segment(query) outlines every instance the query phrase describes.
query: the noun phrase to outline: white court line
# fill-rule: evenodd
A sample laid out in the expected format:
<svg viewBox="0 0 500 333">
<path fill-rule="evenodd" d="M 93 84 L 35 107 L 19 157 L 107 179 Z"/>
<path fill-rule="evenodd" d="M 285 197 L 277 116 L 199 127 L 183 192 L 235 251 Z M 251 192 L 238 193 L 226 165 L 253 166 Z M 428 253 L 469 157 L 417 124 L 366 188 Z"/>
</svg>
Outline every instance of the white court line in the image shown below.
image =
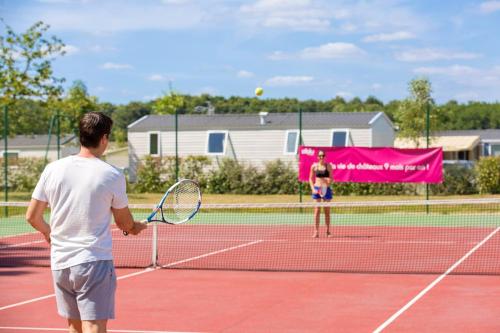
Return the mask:
<svg viewBox="0 0 500 333">
<path fill-rule="evenodd" d="M 37 331 L 63 331 L 67 332 L 69 330 L 66 328 L 53 328 L 31 327 L 0 327 L 0 330 L 4 330 Z M 178 331 L 161 331 L 153 330 L 155 331 L 149 330 L 129 330 L 111 329 L 107 329 L 108 332 L 125 333 L 203 333 L 201 332 L 195 332 L 189 331 L 191 332 L 182 331 L 184 332 Z"/>
<path fill-rule="evenodd" d="M 381 325 L 377 329 L 372 332 L 375 333 L 380 333 L 403 313 L 421 298 L 429 291 L 434 287 L 464 261 L 478 249 L 483 245 L 497 233 L 500 229 L 500 227 L 498 227 L 494 230 L 480 242 L 474 246 L 471 250 L 460 259 L 451 266 L 446 272 L 441 275 L 425 288 L 421 292 L 395 313 Z"/>
<path fill-rule="evenodd" d="M 213 255 L 229 251 L 248 246 L 262 242 L 262 240 L 259 240 L 248 243 L 239 245 L 208 253 L 198 256 L 186 259 L 163 265 L 159 267 L 155 268 L 149 268 L 136 272 L 124 275 L 117 278 L 119 280 L 144 274 L 150 272 L 155 271 L 163 267 L 164 268 L 174 266 L 183 263 L 199 259 Z M 31 299 L 21 302 L 0 307 L 0 311 L 39 301 L 50 298 L 55 296 L 55 294 L 50 294 L 40 297 Z"/>
<path fill-rule="evenodd" d="M 0 246 L 0 249 L 4 249 L 9 248 L 19 247 L 47 242 L 44 239 L 42 240 L 36 240 L 28 242 L 23 243 L 19 243 L 11 244 L 3 246 Z M 7 236 L 5 237 L 13 237 L 13 238 L 22 236 L 31 235 L 39 232 L 34 231 L 36 232 L 23 234 Z M 120 229 L 116 228 L 117 229 L 113 228 L 112 227 L 111 232 L 120 231 Z"/>
<path fill-rule="evenodd" d="M 31 303 L 39 301 L 50 298 L 55 296 L 55 294 L 51 294 L 36 298 L 13 304 L 8 305 L 6 306 L 0 307 L 0 311 L 15 307 Z"/>
<path fill-rule="evenodd" d="M 264 241 L 262 240 L 258 240 L 249 243 L 243 244 L 236 246 L 220 250 L 212 252 L 206 254 L 191 258 L 164 265 L 160 266 L 164 268 L 169 267 L 170 267 L 187 262 L 203 258 L 208 256 L 225 252 L 233 250 L 252 245 L 262 242 Z"/>
<path fill-rule="evenodd" d="M 39 243 L 43 243 L 47 241 L 43 240 L 35 240 L 37 241 L 33 241 L 22 243 L 18 243 L 2 246 L 0 248 L 1 249 L 11 248 L 24 246 L 29 245 L 37 244 Z"/>
</svg>

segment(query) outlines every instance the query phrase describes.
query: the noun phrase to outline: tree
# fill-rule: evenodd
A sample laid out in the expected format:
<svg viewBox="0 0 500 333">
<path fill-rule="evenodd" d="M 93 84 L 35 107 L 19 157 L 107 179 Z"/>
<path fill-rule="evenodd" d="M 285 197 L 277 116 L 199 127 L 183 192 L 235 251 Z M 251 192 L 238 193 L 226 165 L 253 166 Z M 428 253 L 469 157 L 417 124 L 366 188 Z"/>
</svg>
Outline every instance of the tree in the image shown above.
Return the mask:
<svg viewBox="0 0 500 333">
<path fill-rule="evenodd" d="M 54 36 L 47 38 L 45 35 L 50 26 L 40 21 L 34 24 L 23 33 L 19 34 L 1 20 L 4 28 L 0 37 L 0 103 L 5 106 L 14 107 L 17 101 L 21 99 L 31 99 L 48 100 L 58 97 L 62 92 L 61 83 L 65 80 L 54 77 L 52 67 L 52 62 L 56 56 L 65 54 L 63 41 Z M 12 133 L 17 133 L 17 128 L 20 124 L 15 117 L 9 126 Z"/>
<path fill-rule="evenodd" d="M 62 90 L 61 84 L 63 79 L 54 78 L 51 64 L 53 57 L 59 54 L 64 55 L 64 45 L 60 39 L 53 37 L 46 39 L 44 35 L 50 27 L 40 21 L 31 26 L 25 33 L 18 34 L 1 20 L 5 30 L 0 37 L 0 102 L 4 107 L 3 127 L 4 139 L 4 151 L 8 152 L 8 144 L 9 126 L 13 133 L 17 133 L 19 121 L 14 121 L 9 125 L 8 118 L 8 107 L 14 106 L 19 99 L 34 99 L 47 100 L 55 98 L 61 94 Z M 4 158 L 4 187 L 5 195 L 4 200 L 8 202 L 8 158 Z"/>
<path fill-rule="evenodd" d="M 402 101 L 395 113 L 396 122 L 399 126 L 399 131 L 398 136 L 402 138 L 406 138 L 414 142 L 417 147 L 420 145 L 419 138 L 425 136 L 427 127 L 427 112 L 431 112 L 431 110 L 436 110 L 434 107 L 434 101 L 431 96 L 432 90 L 430 80 L 423 78 L 418 79 L 413 79 L 409 84 L 410 97 Z M 430 129 L 434 129 L 435 125 L 432 121 L 430 124 Z"/>
<path fill-rule="evenodd" d="M 89 95 L 86 85 L 82 81 L 78 80 L 73 82 L 73 83 L 64 99 L 53 104 L 53 108 L 60 111 L 59 115 L 60 117 L 61 133 L 69 134 L 70 133 L 76 133 L 78 126 L 79 119 L 87 112 L 96 111 L 98 108 L 98 104 L 97 97 Z"/>
<path fill-rule="evenodd" d="M 113 113 L 112 118 L 114 122 L 113 128 L 113 132 L 112 132 L 114 140 L 120 143 L 126 142 L 127 138 L 127 126 L 133 122 L 144 116 L 152 113 L 151 103 L 135 102 L 131 102 L 129 103 L 118 107 Z"/>
<path fill-rule="evenodd" d="M 155 114 L 163 115 L 164 114 L 175 114 L 179 109 L 183 108 L 185 104 L 185 100 L 183 96 L 172 91 L 166 93 L 155 102 L 153 106 L 153 110 Z"/>
</svg>

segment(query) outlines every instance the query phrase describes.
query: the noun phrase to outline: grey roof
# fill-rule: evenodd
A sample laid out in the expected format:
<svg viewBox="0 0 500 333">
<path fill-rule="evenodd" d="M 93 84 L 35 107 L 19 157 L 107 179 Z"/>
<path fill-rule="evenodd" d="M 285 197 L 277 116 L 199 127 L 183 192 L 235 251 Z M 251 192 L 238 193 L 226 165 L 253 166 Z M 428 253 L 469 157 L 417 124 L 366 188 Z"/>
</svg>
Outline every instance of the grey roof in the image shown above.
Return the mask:
<svg viewBox="0 0 500 333">
<path fill-rule="evenodd" d="M 48 143 L 49 135 L 18 135 L 13 137 L 9 137 L 7 141 L 9 150 L 12 149 L 29 148 L 33 149 L 38 148 L 46 148 Z M 75 139 L 75 135 L 62 135 L 60 139 L 61 146 Z M 50 146 L 54 148 L 57 144 L 57 138 L 56 134 L 51 136 Z M 3 137 L 0 141 L 0 149 L 4 149 L 4 142 Z"/>
<path fill-rule="evenodd" d="M 437 136 L 479 136 L 481 140 L 485 141 L 492 140 L 500 140 L 500 129 L 483 129 L 481 130 L 456 130 L 440 131 L 433 133 Z"/>
<path fill-rule="evenodd" d="M 261 126 L 259 114 L 226 114 L 204 115 L 178 115 L 178 127 L 180 131 L 215 130 L 261 130 L 284 129 L 295 129 L 299 127 L 299 118 L 298 113 L 269 113 L 265 118 L 266 124 Z M 350 128 L 370 128 L 372 120 L 378 116 L 383 116 L 392 127 L 391 121 L 383 113 L 379 112 L 314 112 L 310 113 L 303 113 L 302 118 L 302 129 Z M 128 126 L 128 132 L 171 131 L 175 130 L 174 123 L 175 119 L 174 115 L 148 115 L 136 121 Z"/>
</svg>

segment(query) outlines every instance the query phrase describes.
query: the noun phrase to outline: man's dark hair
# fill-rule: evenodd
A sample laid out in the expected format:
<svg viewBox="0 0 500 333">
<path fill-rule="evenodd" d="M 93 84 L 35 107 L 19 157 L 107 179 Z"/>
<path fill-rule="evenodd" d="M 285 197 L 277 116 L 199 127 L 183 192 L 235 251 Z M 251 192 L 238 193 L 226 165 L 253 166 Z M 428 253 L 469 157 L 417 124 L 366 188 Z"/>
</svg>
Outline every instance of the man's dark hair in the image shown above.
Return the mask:
<svg viewBox="0 0 500 333">
<path fill-rule="evenodd" d="M 79 126 L 79 137 L 81 145 L 88 148 L 97 148 L 102 137 L 105 135 L 109 136 L 110 135 L 113 122 L 111 118 L 100 112 L 88 112 L 80 119 Z"/>
</svg>

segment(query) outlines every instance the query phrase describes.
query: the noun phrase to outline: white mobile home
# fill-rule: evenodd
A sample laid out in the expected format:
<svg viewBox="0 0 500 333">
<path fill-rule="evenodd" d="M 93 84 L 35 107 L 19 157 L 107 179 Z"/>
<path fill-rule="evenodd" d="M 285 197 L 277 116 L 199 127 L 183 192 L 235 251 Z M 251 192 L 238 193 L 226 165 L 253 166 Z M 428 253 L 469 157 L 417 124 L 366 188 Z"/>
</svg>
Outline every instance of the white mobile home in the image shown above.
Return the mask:
<svg viewBox="0 0 500 333">
<path fill-rule="evenodd" d="M 217 159 L 223 157 L 233 158 L 241 162 L 247 162 L 257 166 L 269 161 L 278 159 L 295 162 L 299 140 L 299 113 L 261 113 L 254 114 L 178 115 L 178 153 L 180 157 L 191 155 L 207 155 Z M 317 113 L 303 113 L 302 118 L 302 132 L 303 144 L 317 146 L 355 146 L 370 147 L 393 146 L 395 134 L 393 124 L 383 112 L 357 112 L 343 113 L 339 112 Z M 134 182 L 138 163 L 145 155 L 160 156 L 175 156 L 175 117 L 171 115 L 147 115 L 128 126 L 129 162 L 130 180 Z"/>
<path fill-rule="evenodd" d="M 50 136 L 46 135 L 19 135 L 7 138 L 8 148 L 7 155 L 4 149 L 4 144 L 3 137 L 0 141 L 1 157 L 6 155 L 13 159 L 20 158 L 42 158 L 46 157 L 50 161 L 56 160 L 58 155 L 57 152 L 57 136 L 55 135 Z M 79 151 L 78 150 L 77 140 L 74 135 L 63 135 L 60 139 L 60 156 L 64 157 Z"/>
</svg>

